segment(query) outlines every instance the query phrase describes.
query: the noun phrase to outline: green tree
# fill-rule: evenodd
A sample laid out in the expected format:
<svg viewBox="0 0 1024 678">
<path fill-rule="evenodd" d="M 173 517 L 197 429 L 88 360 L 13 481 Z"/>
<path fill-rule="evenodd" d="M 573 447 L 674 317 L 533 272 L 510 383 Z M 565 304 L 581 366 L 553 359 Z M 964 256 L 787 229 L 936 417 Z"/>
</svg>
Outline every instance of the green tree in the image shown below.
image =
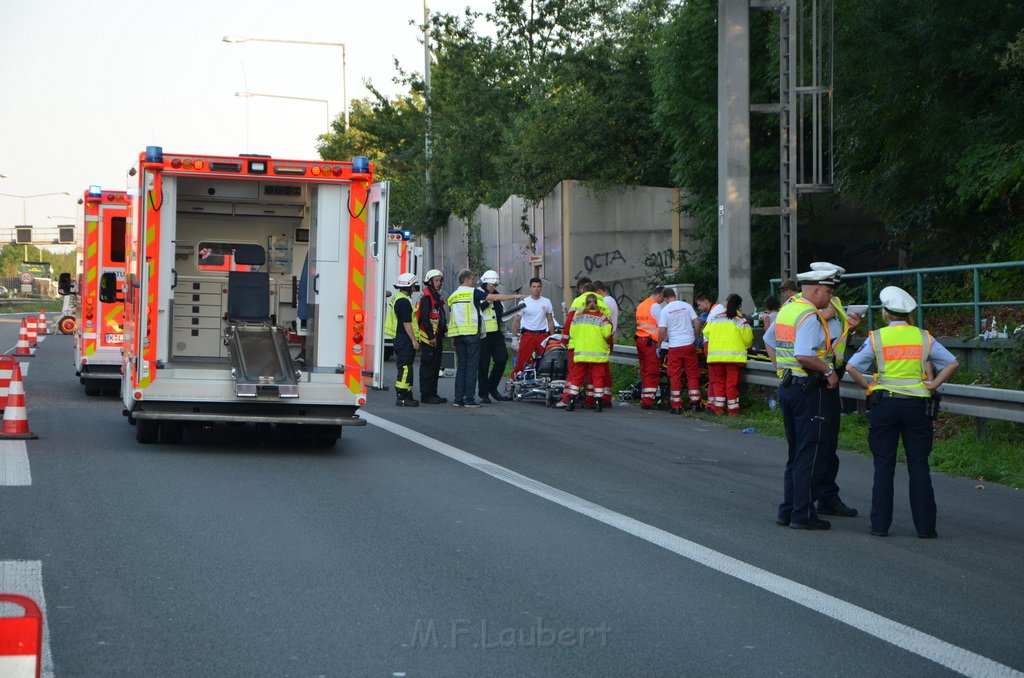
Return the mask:
<svg viewBox="0 0 1024 678">
<path fill-rule="evenodd" d="M 960 4 L 908 1 L 864 0 L 855 4 L 836 3 L 836 92 L 837 185 L 844 202 L 871 205 L 884 224 L 893 242 L 909 247 L 915 264 L 953 263 L 1006 258 L 1009 250 L 1021 251 L 1020 184 L 1024 122 L 1020 114 L 1024 93 L 1019 48 L 1019 31 L 1024 22 L 1024 4 L 989 0 L 973 3 L 967 13 Z"/>
</svg>

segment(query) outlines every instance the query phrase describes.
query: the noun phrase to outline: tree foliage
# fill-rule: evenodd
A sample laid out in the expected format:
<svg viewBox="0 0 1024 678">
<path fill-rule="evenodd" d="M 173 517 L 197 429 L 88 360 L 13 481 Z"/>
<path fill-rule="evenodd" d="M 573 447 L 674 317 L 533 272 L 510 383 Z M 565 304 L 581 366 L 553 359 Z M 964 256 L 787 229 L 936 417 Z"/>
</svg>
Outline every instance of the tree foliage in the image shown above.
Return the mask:
<svg viewBox="0 0 1024 678">
<path fill-rule="evenodd" d="M 1015 249 L 1017 259 L 1021 254 L 1020 186 L 1024 119 L 1020 114 L 1024 99 L 1020 53 L 1011 47 L 1024 23 L 1024 4 L 988 0 L 972 3 L 969 12 L 957 3 L 936 3 L 923 0 L 864 0 L 855 4 L 836 3 L 836 78 L 837 186 L 843 200 L 871 205 L 894 240 L 912 245 L 913 263 L 960 263 L 980 260 L 1004 260 Z"/>
<path fill-rule="evenodd" d="M 513 193 L 537 202 L 562 179 L 578 179 L 598 186 L 625 183 L 667 185 L 670 150 L 654 123 L 650 44 L 656 43 L 668 11 L 668 0 L 634 0 L 624 5 L 613 0 L 497 0 L 491 13 L 438 14 L 432 19 L 430 195 L 424 181 L 409 205 L 391 211 L 403 226 L 426 234 L 434 231 L 448 212 L 468 220 L 480 204 L 499 206 Z M 347 133 L 337 125 L 320 146 L 324 157 L 346 157 L 357 151 L 372 158 L 385 177 L 408 175 L 409 188 L 428 173 L 425 154 L 408 146 L 423 148 L 425 125 L 422 76 L 402 73 L 400 81 L 410 88 L 410 96 L 387 100 L 378 95 L 361 116 L 353 109 L 351 129 Z M 487 34 L 477 32 L 477 24 L 487 22 Z"/>
<path fill-rule="evenodd" d="M 675 185 L 682 189 L 685 210 L 697 216 L 701 249 L 686 254 L 680 276 L 712 290 L 717 276 L 717 0 L 496 0 L 492 12 L 432 16 L 432 89 L 426 94 L 421 74 L 399 72 L 395 79 L 408 91 L 391 99 L 378 94 L 353 105 L 351 129 L 336 127 L 321 141 L 324 157 L 371 156 L 381 177 L 394 181 L 392 217 L 396 225 L 431 234 L 451 212 L 468 221 L 479 204 L 498 206 L 514 193 L 538 201 L 563 179 L 578 179 L 596 186 L 615 184 Z M 971 261 L 1024 259 L 1024 223 L 1020 217 L 1024 188 L 1024 3 L 978 0 L 966 13 L 960 4 L 912 0 L 861 0 L 855 3 L 835 2 L 834 120 L 836 191 L 829 197 L 800 196 L 800 251 L 807 257 L 840 259 L 859 248 L 875 255 L 902 248 L 910 265 L 933 265 Z M 778 20 L 771 11 L 751 14 L 751 102 L 778 101 Z M 778 205 L 778 117 L 751 114 L 752 205 Z M 778 219 L 761 216 L 752 222 L 753 279 L 764 280 L 777 274 Z M 878 222 L 870 236 L 865 229 L 838 235 L 830 219 L 838 211 L 856 210 Z M 427 95 L 431 117 L 431 158 L 424 153 Z"/>
</svg>

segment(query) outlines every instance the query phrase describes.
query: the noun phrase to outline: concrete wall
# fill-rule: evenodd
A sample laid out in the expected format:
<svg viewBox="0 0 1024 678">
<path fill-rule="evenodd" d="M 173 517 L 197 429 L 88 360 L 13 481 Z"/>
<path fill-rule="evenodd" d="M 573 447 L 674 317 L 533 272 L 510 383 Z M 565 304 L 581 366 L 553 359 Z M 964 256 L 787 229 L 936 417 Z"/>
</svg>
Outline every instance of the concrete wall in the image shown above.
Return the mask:
<svg viewBox="0 0 1024 678">
<path fill-rule="evenodd" d="M 692 251 L 696 243 L 689 237 L 696 221 L 678 213 L 679 192 L 675 189 L 652 187 L 617 187 L 596 191 L 573 180 L 562 182 L 538 204 L 531 206 L 518 196 L 511 197 L 498 209 L 480 207 L 472 219 L 480 224 L 484 270 L 492 268 L 498 271 L 502 281 L 500 292 L 527 288 L 528 279 L 536 275 L 544 281 L 545 295 L 551 299 L 561 320 L 560 303 L 571 301 L 571 288 L 577 278 L 584 275 L 605 282 L 624 313 L 632 313 L 636 304 L 646 296 L 644 281 L 650 263 L 655 262 L 671 267 L 679 249 Z M 450 290 L 457 286 L 455 275 L 468 261 L 466 225 L 453 217 L 435 239 L 435 261 L 446 276 L 445 290 Z M 531 263 L 530 256 L 534 253 L 542 259 L 536 264 Z M 530 233 L 536 238 L 535 252 L 530 247 Z"/>
</svg>

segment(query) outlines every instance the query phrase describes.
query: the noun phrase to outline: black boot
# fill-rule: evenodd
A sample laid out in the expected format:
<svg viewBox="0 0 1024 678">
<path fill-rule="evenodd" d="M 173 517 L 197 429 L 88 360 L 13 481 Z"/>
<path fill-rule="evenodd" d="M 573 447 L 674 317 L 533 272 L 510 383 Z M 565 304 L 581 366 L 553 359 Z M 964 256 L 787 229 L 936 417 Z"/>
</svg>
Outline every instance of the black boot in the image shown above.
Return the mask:
<svg viewBox="0 0 1024 678">
<path fill-rule="evenodd" d="M 596 398 L 594 402 L 594 408 L 595 412 L 602 412 L 603 406 L 601 401 L 600 398 Z"/>
<path fill-rule="evenodd" d="M 416 407 L 419 405 L 419 401 L 415 400 L 411 391 L 407 390 L 398 390 L 397 395 L 396 406 L 412 407 Z"/>
</svg>

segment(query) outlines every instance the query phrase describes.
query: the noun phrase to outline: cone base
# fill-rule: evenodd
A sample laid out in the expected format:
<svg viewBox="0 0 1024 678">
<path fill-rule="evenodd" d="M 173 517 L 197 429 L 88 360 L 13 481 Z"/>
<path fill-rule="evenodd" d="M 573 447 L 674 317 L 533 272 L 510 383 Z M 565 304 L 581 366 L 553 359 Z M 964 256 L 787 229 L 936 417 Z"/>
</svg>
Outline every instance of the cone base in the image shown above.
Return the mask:
<svg viewBox="0 0 1024 678">
<path fill-rule="evenodd" d="M 38 435 L 34 433 L 30 432 L 22 433 L 6 433 L 0 432 L 0 439 L 38 439 Z"/>
</svg>

